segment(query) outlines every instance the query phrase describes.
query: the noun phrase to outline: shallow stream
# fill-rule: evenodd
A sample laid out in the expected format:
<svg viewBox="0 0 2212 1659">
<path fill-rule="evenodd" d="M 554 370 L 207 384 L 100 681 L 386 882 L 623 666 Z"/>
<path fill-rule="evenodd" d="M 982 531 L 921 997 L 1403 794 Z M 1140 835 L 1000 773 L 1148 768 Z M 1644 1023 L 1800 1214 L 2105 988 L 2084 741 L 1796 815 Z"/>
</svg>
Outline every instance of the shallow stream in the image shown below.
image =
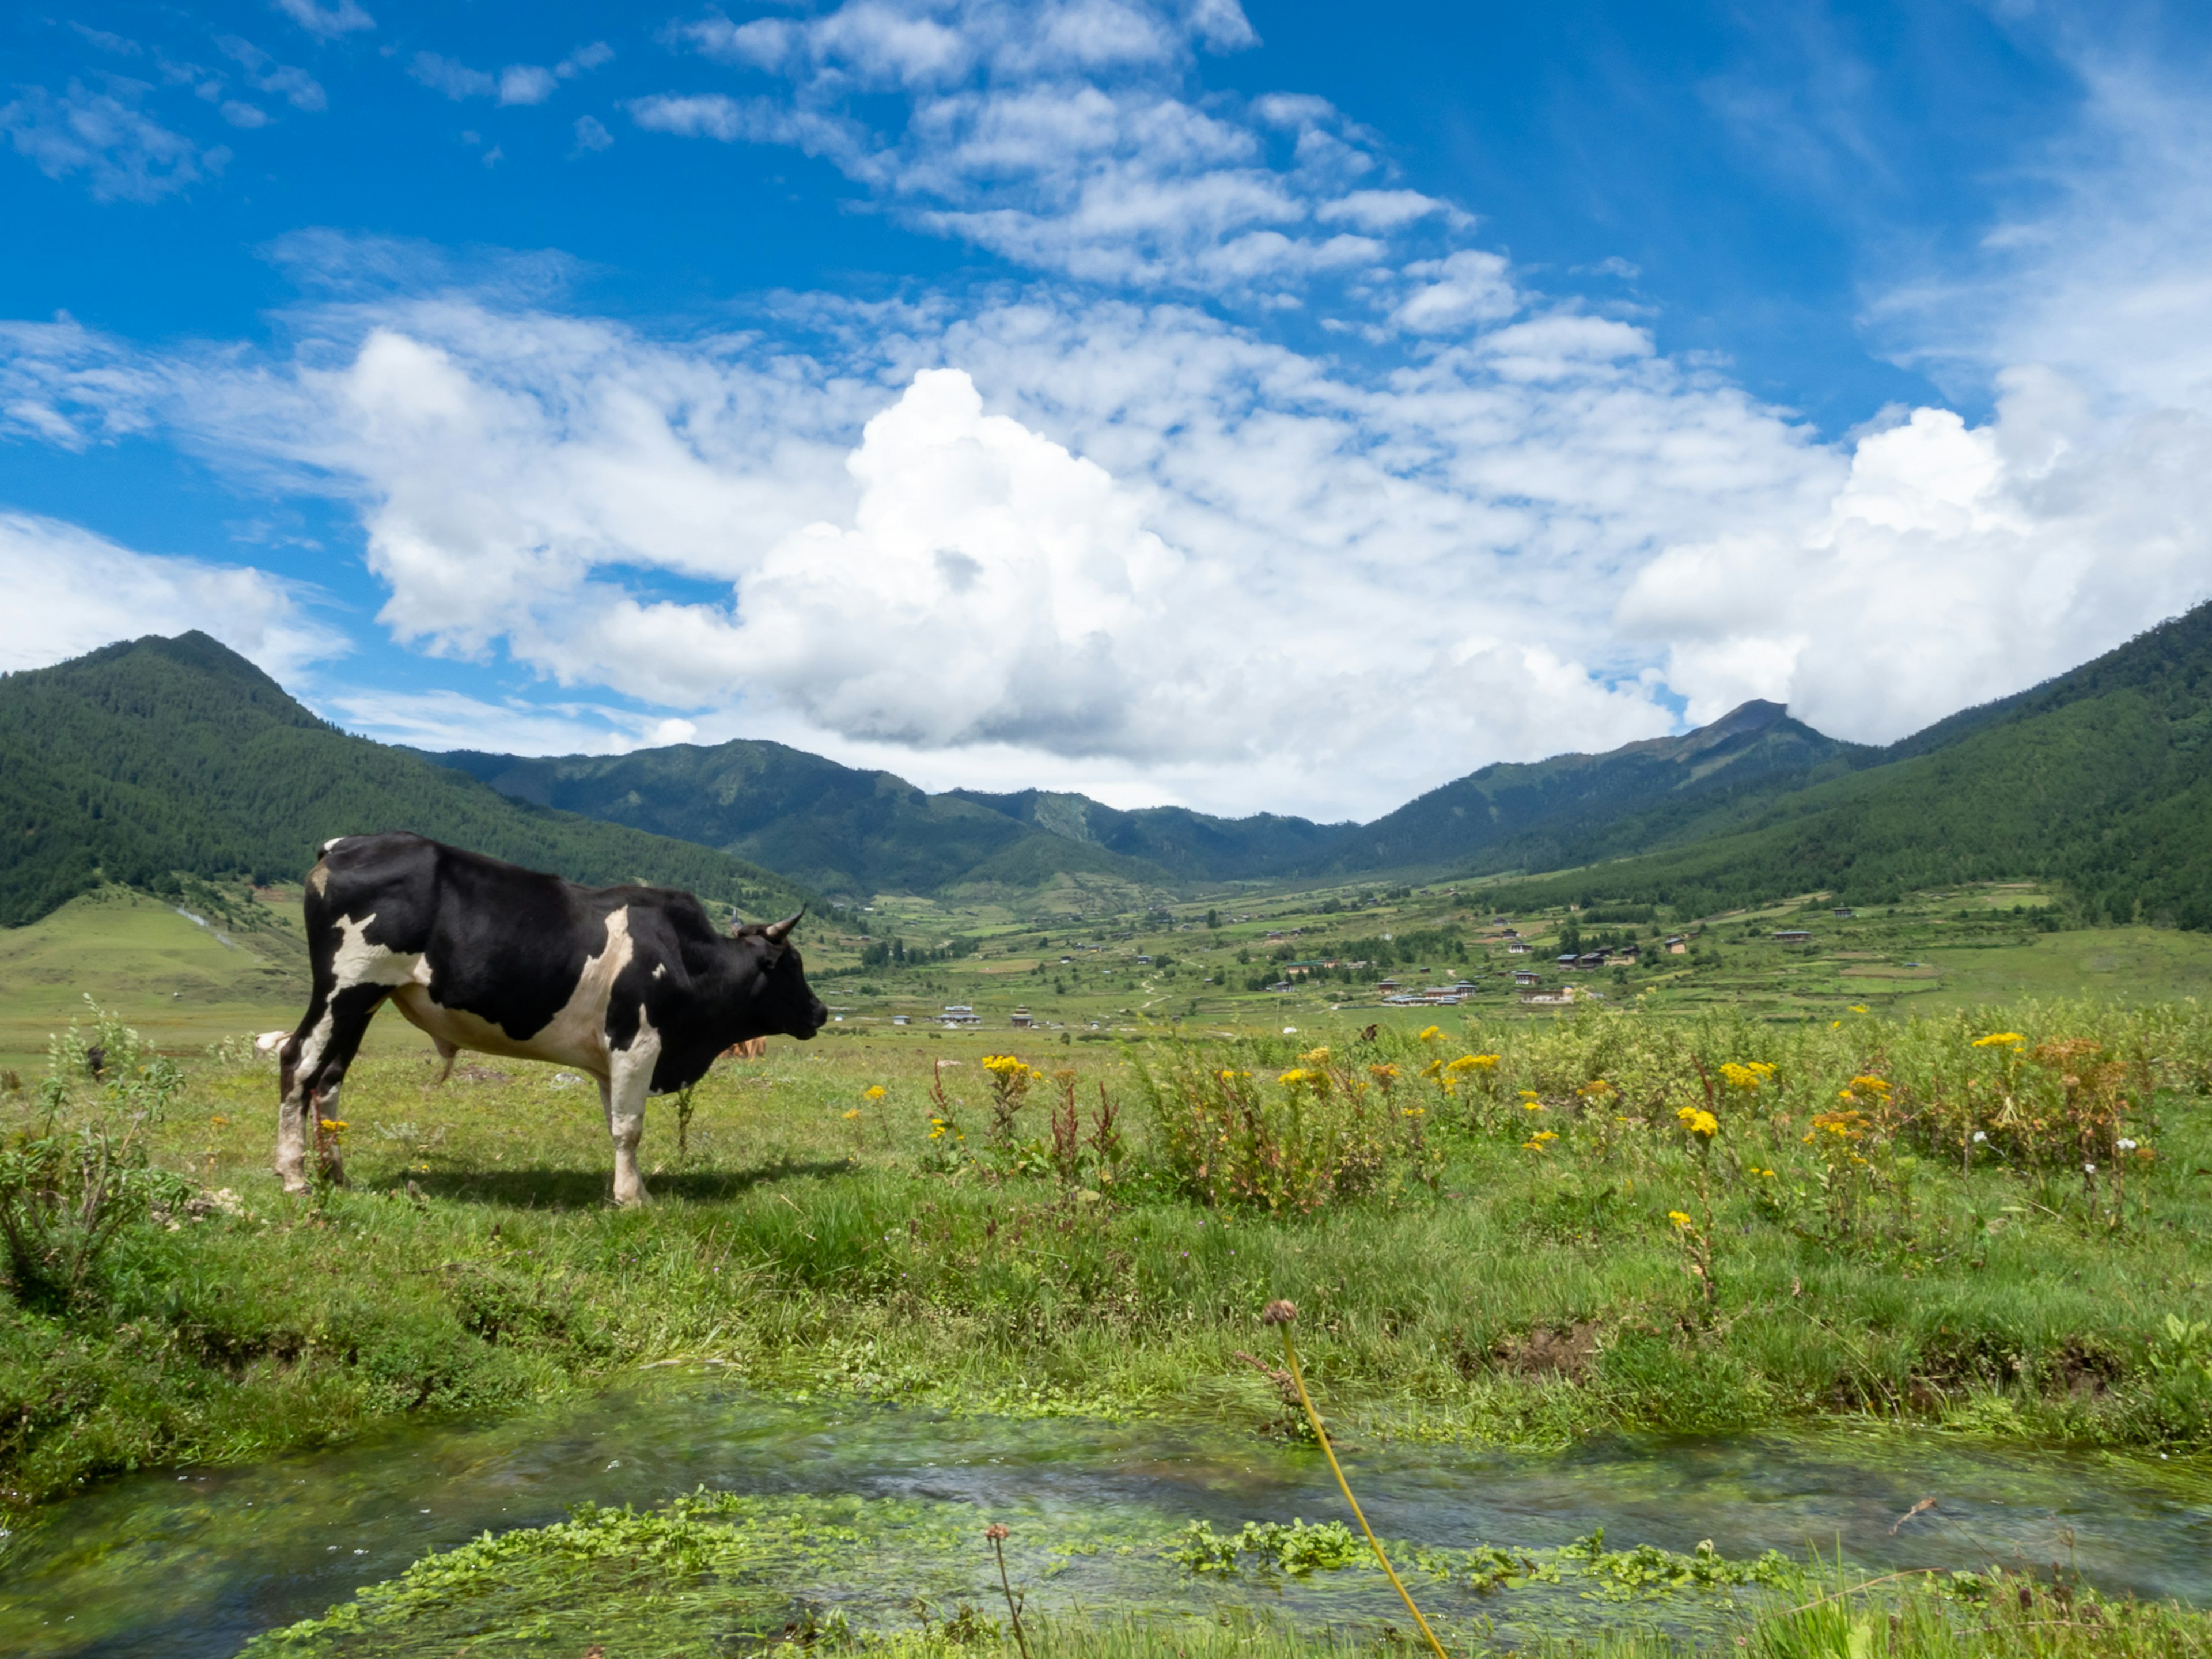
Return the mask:
<svg viewBox="0 0 2212 1659">
<path fill-rule="evenodd" d="M 698 1486 L 769 1497 L 863 1498 L 900 1517 L 875 1544 L 788 1590 L 794 1607 L 845 1611 L 856 1625 L 910 1627 L 915 1595 L 942 1611 L 996 1594 L 978 1531 L 990 1519 L 1009 1525 L 1008 1564 L 1036 1608 L 1198 1613 L 1237 1604 L 1315 1624 L 1403 1616 L 1382 1577 L 1364 1565 L 1296 1577 L 1257 1571 L 1200 1577 L 1165 1557 L 1161 1546 L 1194 1519 L 1228 1533 L 1247 1521 L 1346 1518 L 1318 1452 L 1219 1429 L 1158 1423 L 945 1416 L 898 1407 L 766 1400 L 708 1376 L 662 1376 L 619 1393 L 524 1418 L 423 1425 L 334 1451 L 238 1468 L 174 1470 L 121 1480 L 51 1510 L 0 1561 L 0 1653 L 227 1656 L 257 1632 L 319 1613 L 424 1555 L 484 1532 L 554 1522 L 575 1502 L 652 1506 Z M 1686 1553 L 1707 1539 L 1725 1557 L 1817 1551 L 1874 1570 L 2068 1565 L 2105 1589 L 2212 1603 L 2212 1474 L 2176 1462 L 1983 1447 L 1940 1437 L 1875 1432 L 1609 1441 L 1555 1455 L 1387 1442 L 1344 1449 L 1353 1486 L 1384 1538 L 1434 1548 L 1558 1547 L 1602 1527 L 1607 1547 L 1647 1543 Z M 1621 1617 L 1571 1582 L 1484 1598 L 1455 1583 L 1422 1592 L 1433 1615 L 1461 1626 L 1485 1619 L 1496 1632 Z"/>
</svg>

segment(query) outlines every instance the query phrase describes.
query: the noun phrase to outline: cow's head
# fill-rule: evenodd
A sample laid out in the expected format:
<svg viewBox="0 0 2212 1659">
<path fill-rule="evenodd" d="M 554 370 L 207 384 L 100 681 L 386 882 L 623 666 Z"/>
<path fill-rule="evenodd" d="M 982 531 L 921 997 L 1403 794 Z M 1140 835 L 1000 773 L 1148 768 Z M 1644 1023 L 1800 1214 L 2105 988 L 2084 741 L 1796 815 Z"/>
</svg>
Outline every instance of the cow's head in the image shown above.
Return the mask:
<svg viewBox="0 0 2212 1659">
<path fill-rule="evenodd" d="M 806 982 L 799 951 L 788 938 L 805 913 L 803 909 L 781 922 L 742 925 L 732 930 L 739 944 L 750 946 L 757 971 L 747 1010 L 750 1022 L 759 1035 L 786 1035 L 801 1041 L 810 1040 L 829 1020 L 829 1011 Z"/>
</svg>

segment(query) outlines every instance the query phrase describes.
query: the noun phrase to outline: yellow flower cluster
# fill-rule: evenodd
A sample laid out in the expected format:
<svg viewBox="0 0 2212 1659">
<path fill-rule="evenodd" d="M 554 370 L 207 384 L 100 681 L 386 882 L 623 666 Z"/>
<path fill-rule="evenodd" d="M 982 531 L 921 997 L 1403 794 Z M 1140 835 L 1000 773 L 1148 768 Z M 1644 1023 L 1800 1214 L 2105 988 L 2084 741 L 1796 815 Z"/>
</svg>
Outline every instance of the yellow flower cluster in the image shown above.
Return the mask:
<svg viewBox="0 0 2212 1659">
<path fill-rule="evenodd" d="M 964 1140 L 964 1135 L 958 1131 L 949 1120 L 933 1115 L 930 1120 L 931 1127 L 928 1138 L 933 1140 L 942 1137 L 949 1132 L 956 1140 Z"/>
<path fill-rule="evenodd" d="M 1725 1086 L 1746 1092 L 1755 1091 L 1776 1075 L 1777 1068 L 1770 1063 L 1753 1061 L 1746 1063 L 1724 1062 L 1718 1067 Z"/>
<path fill-rule="evenodd" d="M 1692 1219 L 1687 1213 L 1676 1210 L 1672 1210 L 1668 1212 L 1668 1218 L 1677 1228 L 1686 1229 L 1692 1225 Z"/>
<path fill-rule="evenodd" d="M 1418 1035 L 1418 1040 L 1424 1042 L 1440 1041 L 1444 1035 L 1440 1027 L 1432 1024 L 1424 1028 Z"/>
<path fill-rule="evenodd" d="M 1449 1063 L 1445 1069 L 1453 1073 L 1462 1073 L 1472 1070 L 1493 1071 L 1498 1063 L 1499 1056 L 1496 1054 L 1464 1054 Z"/>
<path fill-rule="evenodd" d="M 845 1120 L 849 1121 L 860 1118 L 862 1115 L 860 1109 L 854 1108 L 848 1110 L 842 1115 Z"/>
<path fill-rule="evenodd" d="M 1559 1138 L 1557 1133 L 1547 1130 L 1536 1132 L 1528 1141 L 1522 1143 L 1525 1150 L 1548 1151 L 1550 1143 Z"/>
<path fill-rule="evenodd" d="M 1717 1132 L 1717 1120 L 1714 1114 L 1705 1109 L 1696 1107 L 1678 1108 L 1677 1118 L 1689 1133 L 1711 1138 Z"/>
<path fill-rule="evenodd" d="M 1608 1080 L 1600 1078 L 1578 1087 L 1576 1093 L 1589 1100 L 1601 1101 L 1618 1093 L 1617 1089 Z"/>
<path fill-rule="evenodd" d="M 887 1091 L 881 1085 L 872 1085 L 863 1091 L 863 1098 L 869 1101 L 877 1101 L 884 1097 Z"/>
<path fill-rule="evenodd" d="M 1010 1055 L 988 1055 L 980 1062 L 986 1070 L 1000 1078 L 1008 1079 L 1042 1075 L 1035 1069 L 1017 1057 Z"/>
<path fill-rule="evenodd" d="M 1394 1064 L 1371 1064 L 1368 1068 L 1369 1073 L 1379 1082 L 1386 1085 L 1395 1080 L 1400 1076 L 1400 1068 Z"/>
<path fill-rule="evenodd" d="M 1312 1067 L 1325 1065 L 1329 1060 L 1331 1051 L 1328 1046 L 1320 1046 L 1300 1055 L 1301 1063 Z"/>
<path fill-rule="evenodd" d="M 322 1131 L 334 1134 L 341 1134 L 348 1129 L 349 1126 L 347 1121 L 320 1118 L 319 1121 L 319 1127 Z"/>
<path fill-rule="evenodd" d="M 1996 1032 L 1976 1040 L 1972 1046 L 1978 1048 L 1985 1048 L 2001 1045 L 2009 1045 L 2017 1048 L 2024 1043 L 2024 1038 L 2021 1034 L 2012 1032 Z"/>
<path fill-rule="evenodd" d="M 1316 1073 L 1302 1067 L 1295 1067 L 1279 1073 L 1278 1079 L 1279 1084 L 1285 1086 L 1296 1086 L 1311 1080 Z"/>
</svg>

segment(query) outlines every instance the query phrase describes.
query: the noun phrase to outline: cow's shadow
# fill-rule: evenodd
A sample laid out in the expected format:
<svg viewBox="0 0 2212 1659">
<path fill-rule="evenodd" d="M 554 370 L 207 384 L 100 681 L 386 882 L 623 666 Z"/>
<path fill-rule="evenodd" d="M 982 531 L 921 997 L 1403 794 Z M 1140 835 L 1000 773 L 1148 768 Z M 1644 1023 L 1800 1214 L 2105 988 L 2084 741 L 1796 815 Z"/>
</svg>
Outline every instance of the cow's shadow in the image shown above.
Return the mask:
<svg viewBox="0 0 2212 1659">
<path fill-rule="evenodd" d="M 563 1168 L 451 1169 L 416 1173 L 389 1184 L 398 1187 L 408 1182 L 426 1196 L 524 1209 L 576 1210 L 611 1205 L 611 1171 Z M 850 1172 L 854 1166 L 847 1160 L 784 1158 L 741 1170 L 674 1170 L 646 1177 L 652 1199 L 707 1202 L 732 1200 L 762 1186 L 792 1178 L 825 1178 Z"/>
</svg>

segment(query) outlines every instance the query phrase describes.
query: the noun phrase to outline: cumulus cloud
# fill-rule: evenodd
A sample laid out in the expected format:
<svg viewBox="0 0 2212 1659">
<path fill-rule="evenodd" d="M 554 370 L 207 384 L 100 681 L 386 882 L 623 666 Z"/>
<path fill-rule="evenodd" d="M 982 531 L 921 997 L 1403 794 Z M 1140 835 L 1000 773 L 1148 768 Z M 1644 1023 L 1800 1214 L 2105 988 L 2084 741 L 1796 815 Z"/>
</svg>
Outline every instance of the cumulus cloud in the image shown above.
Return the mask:
<svg viewBox="0 0 2212 1659">
<path fill-rule="evenodd" d="M 82 174 L 94 199 L 151 203 L 220 173 L 231 159 L 231 151 L 221 146 L 203 149 L 189 138 L 162 125 L 139 106 L 148 84 L 111 76 L 105 91 L 94 92 L 74 79 L 59 96 L 33 86 L 0 108 L 0 129 L 15 150 L 52 179 Z"/>
<path fill-rule="evenodd" d="M 66 522 L 0 511 L 0 579 L 10 602 L 0 610 L 0 669 L 10 672 L 47 665 L 122 638 L 201 629 L 222 640 L 277 678 L 294 674 L 344 649 L 341 636 L 307 615 L 293 587 L 260 570 L 136 552 Z"/>
</svg>

